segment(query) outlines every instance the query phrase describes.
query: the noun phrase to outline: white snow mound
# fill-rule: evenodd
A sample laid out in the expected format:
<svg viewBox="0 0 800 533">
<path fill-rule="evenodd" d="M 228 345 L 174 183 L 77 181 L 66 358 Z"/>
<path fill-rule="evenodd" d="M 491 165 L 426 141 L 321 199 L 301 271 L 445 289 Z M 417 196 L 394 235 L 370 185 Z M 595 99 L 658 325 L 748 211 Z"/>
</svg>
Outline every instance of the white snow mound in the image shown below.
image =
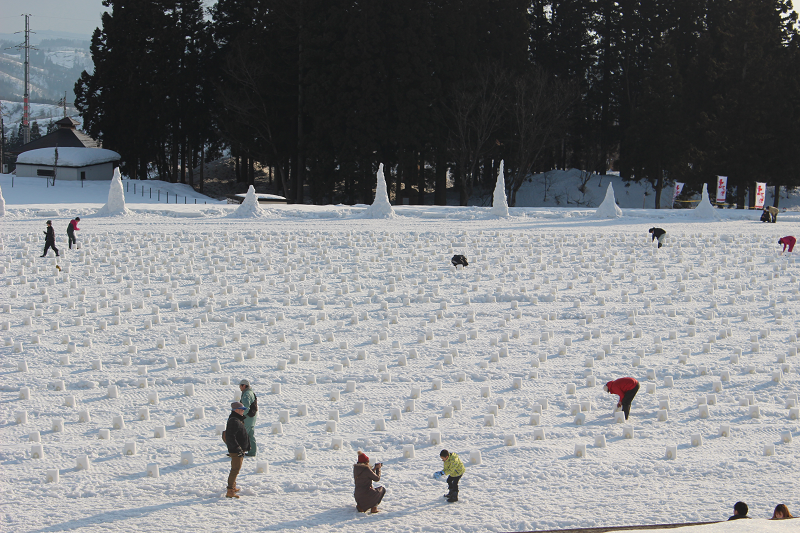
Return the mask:
<svg viewBox="0 0 800 533">
<path fill-rule="evenodd" d="M 505 217 L 509 216 L 507 199 L 505 190 L 504 171 L 504 161 L 501 161 L 498 175 L 495 189 L 493 195 L 493 204 L 490 212 L 493 215 Z"/>
<path fill-rule="evenodd" d="M 707 189 L 707 184 L 703 183 L 703 188 L 701 201 L 698 204 L 693 211 L 693 215 L 697 218 L 713 220 L 720 220 L 715 208 L 711 205 Z"/>
<path fill-rule="evenodd" d="M 2 190 L 0 187 L 0 216 L 5 216 L 6 212 L 5 211 L 5 200 L 2 194 Z"/>
<path fill-rule="evenodd" d="M 99 210 L 95 214 L 99 216 L 119 216 L 132 214 L 127 208 L 125 202 L 124 189 L 121 180 L 121 175 L 118 167 L 114 169 L 114 174 L 109 187 L 108 200 L 106 204 Z"/>
<path fill-rule="evenodd" d="M 383 169 L 384 167 L 381 162 L 377 174 L 377 187 L 374 202 L 367 209 L 365 213 L 365 218 L 371 218 L 375 219 L 384 218 L 394 218 L 396 215 L 389 201 L 386 183 Z"/>
<path fill-rule="evenodd" d="M 265 211 L 262 210 L 258 202 L 258 198 L 253 185 L 250 185 L 243 201 L 240 205 L 229 217 L 234 218 L 257 218 L 265 215 Z"/>
<path fill-rule="evenodd" d="M 609 182 L 605 197 L 603 201 L 596 211 L 595 216 L 597 218 L 621 218 L 623 213 L 621 209 L 618 205 L 617 206 L 612 184 Z"/>
</svg>

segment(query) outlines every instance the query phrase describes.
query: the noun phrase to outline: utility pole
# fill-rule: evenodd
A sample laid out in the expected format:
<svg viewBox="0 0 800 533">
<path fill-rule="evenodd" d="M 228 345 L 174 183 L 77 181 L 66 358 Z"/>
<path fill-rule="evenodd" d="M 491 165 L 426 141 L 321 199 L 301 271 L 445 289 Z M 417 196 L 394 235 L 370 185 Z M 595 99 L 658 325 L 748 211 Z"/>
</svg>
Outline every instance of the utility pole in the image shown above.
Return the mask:
<svg viewBox="0 0 800 533">
<path fill-rule="evenodd" d="M 63 118 L 67 118 L 67 92 L 65 91 L 64 93 L 64 97 L 58 101 L 58 105 L 62 106 L 63 112 Z"/>
<path fill-rule="evenodd" d="M 30 27 L 29 22 L 30 14 L 22 14 L 25 18 L 25 37 L 24 44 L 14 47 L 24 51 L 24 93 L 23 116 L 23 144 L 30 142 L 30 125 L 29 118 L 30 114 L 29 101 L 29 53 L 31 49 L 35 49 L 30 44 Z"/>
<path fill-rule="evenodd" d="M 0 174 L 5 173 L 5 128 L 2 113 L 2 106 L 0 106 Z"/>
</svg>

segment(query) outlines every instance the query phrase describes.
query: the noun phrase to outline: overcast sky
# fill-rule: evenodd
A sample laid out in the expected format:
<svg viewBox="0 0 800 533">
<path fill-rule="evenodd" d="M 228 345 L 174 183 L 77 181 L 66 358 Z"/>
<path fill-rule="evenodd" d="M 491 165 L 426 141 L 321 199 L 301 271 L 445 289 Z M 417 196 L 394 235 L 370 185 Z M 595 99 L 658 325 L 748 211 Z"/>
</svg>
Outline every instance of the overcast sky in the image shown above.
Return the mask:
<svg viewBox="0 0 800 533">
<path fill-rule="evenodd" d="M 43 30 L 63 31 L 71 33 L 84 35 L 88 40 L 95 28 L 101 25 L 101 14 L 105 10 L 101 0 L 0 0 L 0 33 L 9 34 L 24 30 L 24 18 L 21 14 L 32 14 L 30 25 L 32 31 Z M 213 4 L 214 0 L 207 0 L 203 3 L 207 5 Z"/>
</svg>

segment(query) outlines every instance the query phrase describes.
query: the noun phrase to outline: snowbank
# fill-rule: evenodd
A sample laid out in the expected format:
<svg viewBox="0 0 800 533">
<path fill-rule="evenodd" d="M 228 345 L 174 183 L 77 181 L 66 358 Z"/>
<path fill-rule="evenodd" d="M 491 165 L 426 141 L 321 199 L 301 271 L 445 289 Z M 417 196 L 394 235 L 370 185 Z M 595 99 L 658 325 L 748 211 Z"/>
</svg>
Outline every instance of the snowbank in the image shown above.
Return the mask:
<svg viewBox="0 0 800 533">
<path fill-rule="evenodd" d="M 122 158 L 117 152 L 110 150 L 99 148 L 62 147 L 58 149 L 58 166 L 65 167 L 80 167 L 118 161 Z M 43 165 L 54 165 L 55 155 L 55 148 L 42 148 L 24 152 L 18 156 L 17 163 L 20 164 Z"/>
<path fill-rule="evenodd" d="M 494 215 L 503 217 L 507 217 L 509 215 L 508 206 L 505 188 L 504 173 L 504 161 L 501 161 L 496 184 L 493 195 L 493 204 L 490 212 Z"/>
<path fill-rule="evenodd" d="M 109 187 L 108 200 L 106 204 L 94 214 L 100 216 L 116 216 L 129 215 L 130 211 L 126 208 L 124 192 L 123 186 L 121 180 L 121 175 L 118 167 L 114 169 L 114 174 Z"/>
<path fill-rule="evenodd" d="M 383 170 L 384 166 L 381 162 L 377 174 L 377 185 L 375 197 L 373 204 L 366 209 L 365 218 L 371 218 L 375 219 L 382 218 L 395 218 L 395 213 L 388 198 L 388 193 Z"/>
<path fill-rule="evenodd" d="M 5 207 L 5 200 L 2 193 L 2 188 L 0 188 L 0 216 L 5 216 L 6 212 Z"/>
<path fill-rule="evenodd" d="M 595 214 L 596 218 L 612 219 L 622 217 L 622 210 L 616 203 L 613 187 L 611 183 L 609 183 L 606 192 L 605 199 L 598 208 Z"/>
</svg>

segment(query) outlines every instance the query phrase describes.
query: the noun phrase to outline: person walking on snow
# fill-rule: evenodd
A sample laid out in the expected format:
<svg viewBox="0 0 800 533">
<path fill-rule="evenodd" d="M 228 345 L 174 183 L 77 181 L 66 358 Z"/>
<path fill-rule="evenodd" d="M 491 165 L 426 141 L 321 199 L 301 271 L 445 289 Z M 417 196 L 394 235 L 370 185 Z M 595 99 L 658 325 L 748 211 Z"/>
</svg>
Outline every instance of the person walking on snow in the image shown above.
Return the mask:
<svg viewBox="0 0 800 533">
<path fill-rule="evenodd" d="M 354 484 L 355 482 L 354 498 L 356 501 L 356 507 L 358 511 L 363 513 L 369 510 L 373 513 L 378 513 L 377 507 L 381 502 L 387 490 L 383 487 L 372 487 L 372 481 L 380 481 L 381 473 L 382 463 L 376 463 L 373 470 L 369 465 L 369 457 L 359 450 L 357 458 L 357 463 L 353 465 Z"/>
<path fill-rule="evenodd" d="M 80 228 L 77 227 L 78 222 L 80 221 L 80 217 L 77 217 L 69 222 L 67 229 L 67 232 L 69 245 L 69 249 L 72 249 L 72 245 L 73 243 L 77 244 L 74 231 L 80 231 Z"/>
<path fill-rule="evenodd" d="M 244 423 L 248 436 L 250 444 L 250 450 L 246 455 L 250 457 L 256 456 L 257 450 L 257 443 L 254 434 L 254 428 L 257 418 L 257 399 L 255 394 L 250 385 L 249 380 L 242 379 L 239 385 L 241 393 L 241 402 L 245 408 L 245 414 Z"/>
<path fill-rule="evenodd" d="M 779 239 L 778 244 L 783 244 L 783 251 L 781 252 L 786 252 L 788 246 L 788 251 L 791 253 L 796 242 L 796 238 L 792 236 L 786 236 Z"/>
<path fill-rule="evenodd" d="M 242 465 L 245 453 L 250 449 L 249 439 L 244 425 L 245 409 L 241 402 L 234 402 L 230 404 L 232 410 L 227 422 L 224 438 L 231 460 L 231 468 L 228 479 L 226 498 L 240 498 L 237 494 L 240 490 L 236 484 L 236 480 Z"/>
<path fill-rule="evenodd" d="M 661 228 L 654 227 L 649 229 L 649 233 L 650 233 L 652 237 L 651 242 L 658 240 L 658 248 L 662 247 L 665 241 L 666 231 Z"/>
<path fill-rule="evenodd" d="M 444 464 L 442 470 L 434 474 L 435 479 L 439 479 L 446 474 L 448 475 L 447 480 L 449 491 L 445 496 L 448 502 L 457 502 L 458 498 L 459 488 L 458 484 L 465 471 L 465 468 L 457 453 L 452 453 L 445 449 L 440 451 L 440 458 Z"/>
<path fill-rule="evenodd" d="M 46 231 L 44 232 L 45 236 L 45 245 L 43 253 L 40 257 L 45 257 L 47 254 L 49 248 L 52 248 L 55 252 L 57 257 L 59 257 L 59 252 L 55 245 L 55 233 L 50 220 L 46 221 L 47 227 Z"/>
<path fill-rule="evenodd" d="M 620 399 L 616 406 L 617 410 L 622 409 L 625 415 L 625 419 L 628 420 L 632 401 L 636 395 L 639 389 L 639 383 L 634 377 L 625 377 L 613 381 L 609 381 L 603 388 L 604 391 L 613 394 L 618 395 Z"/>
</svg>

